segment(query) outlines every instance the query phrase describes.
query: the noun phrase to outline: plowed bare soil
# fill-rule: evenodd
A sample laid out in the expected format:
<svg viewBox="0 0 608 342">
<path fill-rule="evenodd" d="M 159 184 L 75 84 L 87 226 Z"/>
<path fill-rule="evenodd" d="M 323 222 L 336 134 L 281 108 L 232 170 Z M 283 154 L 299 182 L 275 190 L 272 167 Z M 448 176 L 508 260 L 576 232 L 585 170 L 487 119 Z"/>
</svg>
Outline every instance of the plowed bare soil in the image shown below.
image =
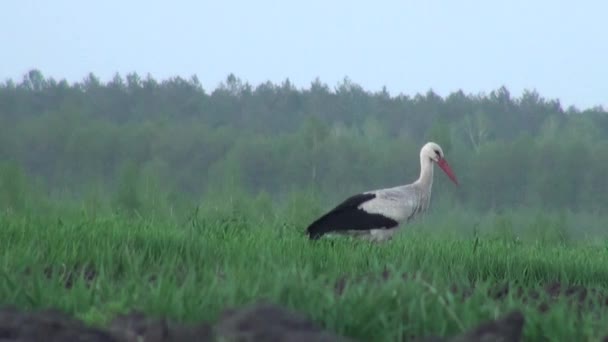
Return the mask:
<svg viewBox="0 0 608 342">
<path fill-rule="evenodd" d="M 302 315 L 274 305 L 262 303 L 245 308 L 226 310 L 218 321 L 212 324 L 206 322 L 188 326 L 170 322 L 163 318 L 149 318 L 138 312 L 117 316 L 107 328 L 91 327 L 56 310 L 50 310 L 35 312 L 24 312 L 11 308 L 0 309 L 0 337 L 1 341 L 40 342 L 44 341 L 55 342 L 63 341 L 82 342 L 113 342 L 210 341 L 291 342 L 354 342 L 354 339 L 340 336 L 325 330 Z M 414 338 L 409 339 L 422 342 L 445 341 L 495 341 L 514 342 L 521 341 L 524 318 L 520 312 L 515 311 L 496 321 L 485 322 L 461 335 L 449 338 L 434 337 Z"/>
</svg>

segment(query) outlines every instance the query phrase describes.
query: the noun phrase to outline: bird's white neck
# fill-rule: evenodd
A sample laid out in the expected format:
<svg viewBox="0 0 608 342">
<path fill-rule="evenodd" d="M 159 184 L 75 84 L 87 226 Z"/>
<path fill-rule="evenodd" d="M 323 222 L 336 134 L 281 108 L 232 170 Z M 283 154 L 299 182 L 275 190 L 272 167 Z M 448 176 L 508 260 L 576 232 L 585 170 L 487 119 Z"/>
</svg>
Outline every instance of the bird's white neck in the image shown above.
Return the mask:
<svg viewBox="0 0 608 342">
<path fill-rule="evenodd" d="M 433 163 L 428 157 L 420 155 L 420 166 L 421 166 L 419 179 L 416 181 L 421 185 L 426 188 L 430 189 L 432 185 L 433 181 Z"/>
</svg>

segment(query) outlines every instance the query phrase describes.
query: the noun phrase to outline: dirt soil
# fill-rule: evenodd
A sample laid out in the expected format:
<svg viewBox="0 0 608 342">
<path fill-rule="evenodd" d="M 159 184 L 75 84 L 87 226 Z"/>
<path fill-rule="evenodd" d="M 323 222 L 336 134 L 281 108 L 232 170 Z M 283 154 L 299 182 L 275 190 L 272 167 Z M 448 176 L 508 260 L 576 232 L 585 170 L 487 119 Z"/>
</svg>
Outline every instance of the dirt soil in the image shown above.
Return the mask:
<svg viewBox="0 0 608 342">
<path fill-rule="evenodd" d="M 302 315 L 271 304 L 260 303 L 248 307 L 226 310 L 215 324 L 203 323 L 188 326 L 170 322 L 165 319 L 148 318 L 138 312 L 117 316 L 107 329 L 91 327 L 56 310 L 49 310 L 34 312 L 23 312 L 11 307 L 0 309 L 0 341 L 5 342 L 13 341 L 26 342 L 42 341 L 55 342 L 63 341 L 80 342 L 126 342 L 197 341 L 300 342 L 355 342 L 355 340 L 337 335 L 322 328 Z M 496 321 L 485 322 L 465 334 L 450 338 L 430 337 L 414 340 L 420 342 L 433 342 L 498 341 L 509 342 L 521 341 L 524 318 L 520 312 L 513 312 Z"/>
</svg>

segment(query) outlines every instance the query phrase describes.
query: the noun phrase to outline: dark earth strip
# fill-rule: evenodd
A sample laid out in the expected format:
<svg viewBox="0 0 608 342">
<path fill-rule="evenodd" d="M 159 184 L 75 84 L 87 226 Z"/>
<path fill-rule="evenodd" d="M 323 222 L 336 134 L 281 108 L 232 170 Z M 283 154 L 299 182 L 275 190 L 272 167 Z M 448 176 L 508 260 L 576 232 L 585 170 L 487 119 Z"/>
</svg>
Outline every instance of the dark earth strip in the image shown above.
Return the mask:
<svg viewBox="0 0 608 342">
<path fill-rule="evenodd" d="M 170 322 L 163 318 L 158 319 L 148 318 L 138 312 L 117 316 L 107 329 L 91 327 L 56 310 L 48 310 L 36 312 L 24 312 L 11 308 L 0 309 L 0 340 L 4 342 L 29 342 L 40 341 L 57 342 L 61 341 L 82 342 L 153 342 L 202 341 L 297 342 L 355 342 L 356 340 L 340 336 L 324 330 L 319 326 L 302 315 L 271 304 L 261 303 L 239 309 L 225 310 L 216 324 L 202 323 L 190 326 Z M 420 342 L 440 342 L 492 341 L 515 342 L 521 341 L 524 318 L 520 312 L 515 311 L 496 321 L 485 322 L 461 335 L 449 338 L 430 337 L 414 340 Z"/>
</svg>

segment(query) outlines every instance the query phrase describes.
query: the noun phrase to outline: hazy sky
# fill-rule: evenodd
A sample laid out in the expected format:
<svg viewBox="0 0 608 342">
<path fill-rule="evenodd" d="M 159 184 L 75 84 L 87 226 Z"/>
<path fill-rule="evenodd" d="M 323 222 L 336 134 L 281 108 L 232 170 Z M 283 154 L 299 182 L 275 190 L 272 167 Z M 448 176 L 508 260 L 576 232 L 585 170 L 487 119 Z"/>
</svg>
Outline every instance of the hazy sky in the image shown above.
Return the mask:
<svg viewBox="0 0 608 342">
<path fill-rule="evenodd" d="M 315 77 L 333 87 L 346 76 L 366 89 L 374 91 L 385 85 L 392 94 L 403 93 L 411 95 L 431 89 L 444 96 L 460 88 L 467 93 L 489 92 L 504 85 L 517 97 L 523 89 L 536 89 L 543 97 L 560 99 L 564 108 L 572 104 L 580 108 L 602 105 L 608 109 L 608 1 L 513 0 L 505 1 L 430 0 L 358 1 L 350 0 L 258 1 L 193 1 L 114 0 L 94 1 L 58 0 L 4 0 L 0 14 L 0 81 L 9 78 L 19 81 L 30 68 L 39 68 L 45 76 L 80 82 L 90 71 L 106 82 L 117 72 L 123 75 L 135 71 L 143 77 L 149 72 L 156 80 L 174 76 L 189 77 L 196 74 L 206 90 L 213 90 L 230 72 L 253 85 L 266 81 L 280 82 L 288 78 L 299 87 L 308 87 Z"/>
</svg>

